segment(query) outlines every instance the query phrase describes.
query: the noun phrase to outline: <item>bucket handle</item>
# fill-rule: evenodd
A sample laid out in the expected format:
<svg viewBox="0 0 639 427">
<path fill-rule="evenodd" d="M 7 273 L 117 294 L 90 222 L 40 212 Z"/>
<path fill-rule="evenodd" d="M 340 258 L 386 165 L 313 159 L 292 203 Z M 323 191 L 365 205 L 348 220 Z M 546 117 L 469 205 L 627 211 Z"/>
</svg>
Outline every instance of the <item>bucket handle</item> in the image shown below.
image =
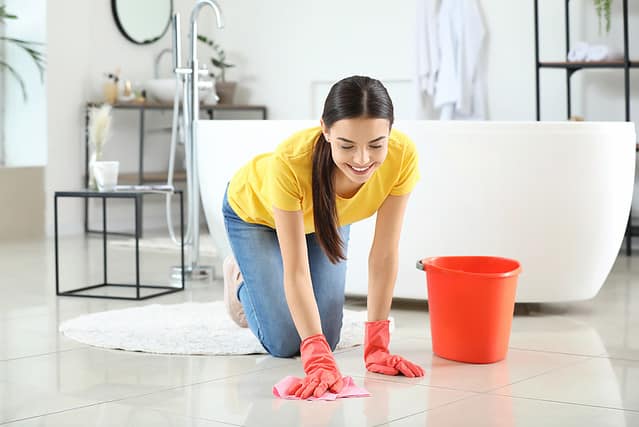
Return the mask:
<svg viewBox="0 0 639 427">
<path fill-rule="evenodd" d="M 425 268 L 423 262 L 422 264 L 422 260 L 418 260 L 416 263 L 416 267 L 418 270 L 425 271 Z"/>
</svg>

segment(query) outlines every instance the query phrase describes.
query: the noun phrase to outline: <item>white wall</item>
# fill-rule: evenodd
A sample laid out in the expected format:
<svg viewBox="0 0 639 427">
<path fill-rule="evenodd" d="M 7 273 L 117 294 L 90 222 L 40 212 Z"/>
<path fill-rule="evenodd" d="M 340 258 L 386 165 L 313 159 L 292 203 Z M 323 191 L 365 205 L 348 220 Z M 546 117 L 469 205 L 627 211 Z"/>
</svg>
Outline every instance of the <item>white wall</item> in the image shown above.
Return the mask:
<svg viewBox="0 0 639 427">
<path fill-rule="evenodd" d="M 387 84 L 395 102 L 398 119 L 426 118 L 430 116 L 414 89 L 415 51 L 414 37 L 416 0 L 408 0 L 391 4 L 378 0 L 303 2 L 292 0 L 219 0 L 227 24 L 224 30 L 213 29 L 213 12 L 204 9 L 199 22 L 200 32 L 213 37 L 226 49 L 229 60 L 238 66 L 227 71 L 227 79 L 239 82 L 236 103 L 265 104 L 272 119 L 317 119 L 323 100 L 331 83 L 345 76 L 359 73 L 378 77 Z M 124 78 L 141 82 L 152 76 L 154 54 L 171 45 L 169 32 L 155 45 L 135 46 L 120 35 L 112 19 L 109 2 L 88 2 L 80 0 L 67 0 L 47 9 L 48 69 L 49 153 L 47 171 L 47 231 L 52 229 L 52 191 L 82 186 L 84 106 L 85 101 L 99 98 L 102 73 L 120 67 Z M 486 56 L 489 118 L 495 120 L 535 120 L 533 2 L 507 2 L 500 0 L 480 0 L 489 34 Z M 622 81 L 620 71 L 589 71 L 575 76 L 573 113 L 585 115 L 588 120 L 623 120 Z M 137 160 L 137 114 L 125 111 L 114 112 L 114 134 L 105 156 L 124 160 L 123 170 L 134 170 Z M 542 29 L 541 36 L 542 60 L 560 60 L 563 56 L 563 2 L 540 0 Z M 542 70 L 542 119 L 565 120 L 565 74 L 560 71 Z M 592 3 L 573 2 L 574 39 L 597 39 Z M 164 169 L 168 155 L 168 133 L 149 135 L 146 163 L 149 171 Z M 61 230 L 79 231 L 82 217 L 79 203 L 76 210 L 62 219 Z M 182 13 L 182 28 L 185 33 L 192 0 L 175 0 L 175 9 Z M 155 113 L 148 121 L 148 129 L 170 126 L 170 114 Z M 613 14 L 613 31 L 606 40 L 617 41 L 621 23 L 616 10 Z M 631 7 L 631 28 L 639 34 L 638 7 Z M 207 48 L 200 46 L 200 62 L 208 62 Z M 633 74 L 633 99 L 639 94 L 637 75 Z M 170 57 L 162 60 L 164 75 L 169 73 Z M 161 205 L 146 209 L 162 216 Z M 639 44 L 631 50 L 639 57 Z"/>
<path fill-rule="evenodd" d="M 35 64 L 29 55 L 14 44 L 7 43 L 5 47 L 5 59 L 23 79 L 28 97 L 26 102 L 23 98 L 23 93 L 17 80 L 7 71 L 3 71 L 3 93 L 1 99 L 4 111 L 3 125 L 4 143 L 4 164 L 8 166 L 44 166 L 47 160 L 47 111 L 45 85 Z M 38 42 L 46 42 L 46 0 L 4 0 L 7 10 L 19 18 L 15 20 L 6 20 L 5 35 L 14 38 Z M 37 48 L 46 53 L 46 46 Z"/>
</svg>

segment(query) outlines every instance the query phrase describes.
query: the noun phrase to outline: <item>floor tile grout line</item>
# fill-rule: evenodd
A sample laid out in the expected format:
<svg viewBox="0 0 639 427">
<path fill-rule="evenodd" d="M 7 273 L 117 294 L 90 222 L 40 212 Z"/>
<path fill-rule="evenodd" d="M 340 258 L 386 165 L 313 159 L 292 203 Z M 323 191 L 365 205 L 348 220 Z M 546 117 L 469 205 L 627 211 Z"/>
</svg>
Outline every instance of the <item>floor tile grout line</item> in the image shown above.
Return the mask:
<svg viewBox="0 0 639 427">
<path fill-rule="evenodd" d="M 151 395 L 194 386 L 198 386 L 203 384 L 217 382 L 232 378 L 256 373 L 281 368 L 288 365 L 288 362 L 286 365 L 267 368 L 263 368 L 258 370 L 235 374 L 229 376 L 191 383 L 178 385 L 170 387 L 162 388 L 146 393 L 132 395 L 115 399 L 101 401 L 90 404 L 54 412 L 46 413 L 31 417 L 27 417 L 23 419 L 13 420 L 6 423 L 21 421 L 28 419 L 41 417 L 93 406 L 97 406 L 103 404 L 115 403 L 131 399 L 136 399 L 146 397 Z M 197 418 L 208 421 L 220 422 L 232 425 L 237 425 L 217 420 L 204 418 Z M 148 407 L 150 409 L 159 410 L 156 408 Z M 7 424 L 5 423 L 0 423 L 0 425 Z"/>
<path fill-rule="evenodd" d="M 557 370 L 569 368 L 592 360 L 596 357 L 589 357 L 582 360 L 579 360 L 574 363 L 568 364 L 564 364 L 539 373 L 526 378 L 521 379 L 504 385 L 499 387 L 497 387 L 480 392 L 486 394 L 490 394 L 494 391 L 499 389 L 517 384 L 522 382 L 531 380 Z"/>
<path fill-rule="evenodd" d="M 376 427 L 382 426 L 387 424 L 391 424 L 395 422 L 429 412 L 434 410 L 438 410 L 444 407 L 481 396 L 497 396 L 512 399 L 546 402 L 572 406 L 590 407 L 594 408 L 618 411 L 624 412 L 637 413 L 639 414 L 639 410 L 611 407 L 599 405 L 584 404 L 546 399 L 532 398 L 518 396 L 514 396 L 498 394 L 489 394 L 472 392 L 472 395 L 468 396 L 440 405 L 428 409 L 404 416 L 376 425 Z"/>
<path fill-rule="evenodd" d="M 368 379 L 381 382 L 387 383 L 407 385 L 412 385 L 422 387 L 438 389 L 452 391 L 464 392 L 468 393 L 483 394 L 483 392 L 458 388 L 447 386 L 436 385 L 428 384 L 423 384 L 417 383 L 413 384 L 409 382 L 395 381 L 391 379 L 379 378 L 367 378 L 363 376 L 359 375 L 351 375 L 352 378 L 356 378 L 365 380 Z"/>
<path fill-rule="evenodd" d="M 269 368 L 265 368 L 255 371 L 251 371 L 214 379 L 179 385 L 170 387 L 162 388 L 146 393 L 132 395 L 120 398 L 96 402 L 91 404 L 78 407 L 62 411 L 55 411 L 51 413 L 47 413 L 36 416 L 37 417 L 60 413 L 70 410 L 81 409 L 87 407 L 119 402 L 131 399 L 137 399 L 160 393 L 196 386 L 204 384 L 222 381 L 227 379 L 256 373 L 257 372 L 266 371 L 281 368 L 284 366 L 276 366 Z M 221 422 L 217 420 L 203 418 L 199 418 L 210 421 Z M 148 408 L 158 410 L 157 408 L 147 407 Z M 10 421 L 11 422 L 19 421 L 20 420 Z M 33 416 L 28 418 L 34 418 Z"/>
<path fill-rule="evenodd" d="M 606 359 L 619 361 L 634 362 L 639 363 L 639 359 L 634 359 L 623 357 L 611 356 L 603 354 L 597 356 L 593 356 L 593 358 Z"/>
<path fill-rule="evenodd" d="M 568 352 L 554 351 L 534 349 L 523 348 L 519 347 L 508 347 L 509 350 L 526 351 L 542 353 L 557 354 L 573 356 L 577 356 L 589 358 L 593 357 L 597 357 L 601 355 L 601 354 L 594 355 L 590 354 L 585 354 Z"/>
<path fill-rule="evenodd" d="M 588 407 L 628 412 L 639 414 L 639 409 L 628 409 L 609 406 L 591 404 L 587 404 L 565 401 L 549 399 L 538 398 L 521 396 L 516 396 L 497 393 L 485 393 L 485 395 L 490 396 L 497 396 L 510 398 L 515 399 L 527 400 L 536 401 L 546 402 L 576 406 Z"/>
<path fill-rule="evenodd" d="M 595 357 L 590 357 L 579 360 L 572 364 L 558 366 L 534 375 L 509 383 L 497 387 L 479 391 L 438 385 L 428 384 L 413 384 L 417 386 L 441 389 L 474 393 L 481 394 L 492 394 L 493 391 L 525 381 L 530 380 L 542 375 L 545 375 L 553 371 L 570 367 L 595 359 Z M 377 378 L 367 378 L 376 381 L 406 385 L 412 383 L 396 380 L 394 380 L 395 376 L 388 376 L 388 378 L 383 377 Z M 355 374 L 350 376 L 354 378 L 366 379 L 365 376 Z"/>
<path fill-rule="evenodd" d="M 91 348 L 91 346 L 83 345 L 84 346 L 68 349 L 55 351 L 38 354 L 34 354 L 32 355 L 15 357 L 7 359 L 0 360 L 0 363 L 6 362 L 10 362 L 25 359 L 40 357 L 52 355 L 62 353 L 70 352 L 84 349 Z"/>
<path fill-rule="evenodd" d="M 13 423 L 56 415 L 65 413 L 66 412 L 71 412 L 92 407 L 111 404 L 119 401 L 117 400 L 110 401 L 98 402 L 90 404 L 57 411 L 49 412 L 42 414 L 17 419 L 4 422 L 0 422 L 0 425 L 5 425 Z M 213 421 L 213 422 L 226 424 L 232 426 L 242 427 L 242 425 L 216 420 L 206 418 L 185 416 L 173 413 L 168 413 L 172 415 L 192 420 Z M 149 407 L 145 407 L 146 409 L 161 412 L 166 414 L 168 412 L 155 408 Z M 133 396 L 126 398 L 135 398 L 142 397 L 149 394 L 144 394 L 137 396 Z"/>
<path fill-rule="evenodd" d="M 554 351 L 546 350 L 534 349 L 518 347 L 513 347 L 509 346 L 507 350 L 525 351 L 541 353 L 556 354 L 589 358 L 596 357 L 600 357 L 615 358 L 606 355 L 605 353 L 592 354 L 588 354 L 569 352 Z M 428 337 L 406 336 L 404 337 L 397 337 L 395 342 L 411 340 L 415 340 L 428 341 Z M 633 361 L 635 359 L 620 358 L 616 359 L 621 359 Z M 391 344 L 392 347 L 393 340 Z"/>
<path fill-rule="evenodd" d="M 461 398 L 432 407 L 421 411 L 394 419 L 390 421 L 387 421 L 381 424 L 377 424 L 375 427 L 383 426 L 385 424 L 391 424 L 395 422 L 422 414 L 448 406 L 466 400 L 470 399 L 475 398 L 480 395 L 479 393 L 469 392 L 472 393 L 470 396 L 466 396 Z"/>
</svg>

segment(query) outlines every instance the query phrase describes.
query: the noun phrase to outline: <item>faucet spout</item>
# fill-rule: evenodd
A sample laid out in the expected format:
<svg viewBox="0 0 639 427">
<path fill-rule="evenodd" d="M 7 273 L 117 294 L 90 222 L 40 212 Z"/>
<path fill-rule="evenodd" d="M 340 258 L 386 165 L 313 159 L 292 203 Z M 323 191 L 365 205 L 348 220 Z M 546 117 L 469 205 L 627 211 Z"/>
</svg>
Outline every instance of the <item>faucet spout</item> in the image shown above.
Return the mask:
<svg viewBox="0 0 639 427">
<path fill-rule="evenodd" d="M 197 26 L 197 19 L 202 9 L 206 6 L 210 6 L 214 11 L 216 18 L 217 27 L 221 29 L 224 27 L 221 9 L 214 0 L 197 0 L 196 3 L 191 12 L 190 19 L 190 30 L 191 28 L 190 39 L 191 44 L 190 55 L 191 65 L 197 62 L 197 39 L 198 35 Z M 197 74 L 197 68 L 192 72 Z"/>
<path fill-rule="evenodd" d="M 217 27 L 220 29 L 224 28 L 223 20 L 221 10 L 217 3 L 213 0 L 197 0 L 195 5 L 192 10 L 190 18 L 191 25 L 196 22 L 200 12 L 202 8 L 208 5 L 213 8 L 216 18 Z"/>
<path fill-rule="evenodd" d="M 159 78 L 159 66 L 161 58 L 167 53 L 171 53 L 174 51 L 170 48 L 166 48 L 162 50 L 156 55 L 156 56 L 154 60 L 154 78 Z"/>
</svg>

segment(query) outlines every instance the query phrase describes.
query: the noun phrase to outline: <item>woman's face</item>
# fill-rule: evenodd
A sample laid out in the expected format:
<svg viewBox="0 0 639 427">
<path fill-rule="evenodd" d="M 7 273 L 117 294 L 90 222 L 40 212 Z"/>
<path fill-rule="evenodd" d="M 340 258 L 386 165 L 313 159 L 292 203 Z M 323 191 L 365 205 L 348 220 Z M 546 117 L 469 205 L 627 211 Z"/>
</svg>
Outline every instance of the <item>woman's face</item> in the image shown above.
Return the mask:
<svg viewBox="0 0 639 427">
<path fill-rule="evenodd" d="M 338 169 L 343 175 L 355 184 L 361 185 L 367 181 L 386 158 L 388 150 L 388 139 L 390 131 L 390 124 L 387 119 L 369 118 L 352 118 L 337 121 L 328 129 L 321 120 L 322 129 L 325 137 L 331 146 L 332 158 Z"/>
</svg>

